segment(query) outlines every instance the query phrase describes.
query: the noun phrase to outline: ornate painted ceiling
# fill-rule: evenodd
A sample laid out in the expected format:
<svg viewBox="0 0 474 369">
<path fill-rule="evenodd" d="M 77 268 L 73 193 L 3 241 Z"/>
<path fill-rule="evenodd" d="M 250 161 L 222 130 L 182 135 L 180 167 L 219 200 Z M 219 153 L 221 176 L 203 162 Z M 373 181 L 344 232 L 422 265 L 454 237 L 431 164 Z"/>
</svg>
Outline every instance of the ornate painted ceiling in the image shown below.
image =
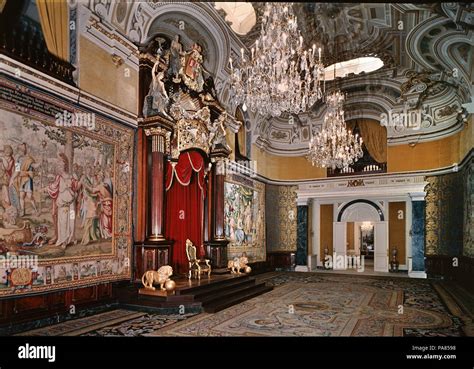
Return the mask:
<svg viewBox="0 0 474 369">
<path fill-rule="evenodd" d="M 409 143 L 435 139 L 452 134 L 462 129 L 473 93 L 474 6 L 468 3 L 409 4 L 345 3 L 294 3 L 294 9 L 307 46 L 315 43 L 323 47 L 323 61 L 325 65 L 361 56 L 376 56 L 384 60 L 384 67 L 371 73 L 347 76 L 326 83 L 326 91 L 338 88 L 346 92 L 346 119 L 368 118 L 387 123 L 389 144 Z M 206 70 L 213 74 L 220 101 L 234 114 L 237 107 L 229 93 L 229 56 L 238 61 L 241 47 L 251 47 L 261 29 L 259 20 L 264 3 L 253 3 L 257 16 L 257 22 L 247 35 L 237 35 L 226 20 L 226 13 L 222 9 L 216 10 L 213 3 L 185 2 L 128 1 L 90 0 L 82 17 L 90 24 L 82 32 L 89 38 L 101 24 L 117 39 L 122 39 L 134 48 L 146 43 L 157 34 L 172 36 L 179 34 L 184 45 L 188 48 L 195 41 L 203 46 Z M 251 113 L 245 126 L 252 131 L 252 141 L 259 147 L 275 155 L 294 156 L 304 155 L 312 134 L 320 129 L 325 110 L 324 104 L 316 104 L 310 111 L 293 118 L 284 115 L 274 120 Z M 393 117 L 400 113 L 412 116 L 412 124 L 393 124 Z M 131 59 L 123 47 L 123 56 Z"/>
</svg>

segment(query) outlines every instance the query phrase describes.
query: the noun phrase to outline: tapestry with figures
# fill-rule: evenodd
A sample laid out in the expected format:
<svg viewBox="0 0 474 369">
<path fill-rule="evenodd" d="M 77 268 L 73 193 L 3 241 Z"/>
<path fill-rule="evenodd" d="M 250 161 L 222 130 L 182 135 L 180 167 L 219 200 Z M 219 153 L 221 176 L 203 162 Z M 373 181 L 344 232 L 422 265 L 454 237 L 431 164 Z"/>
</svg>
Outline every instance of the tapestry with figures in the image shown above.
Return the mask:
<svg viewBox="0 0 474 369">
<path fill-rule="evenodd" d="M 264 261 L 266 260 L 265 232 L 265 214 L 264 210 L 265 190 L 265 185 L 259 182 L 233 174 L 232 176 L 226 176 L 224 191 L 225 236 L 229 240 L 228 249 L 228 260 L 241 256 L 244 251 L 246 253 L 250 263 Z"/>
<path fill-rule="evenodd" d="M 47 96 L 29 95 L 28 90 L 12 104 L 7 100 L 8 81 L 2 87 L 5 92 L 0 100 L 0 225 L 0 296 L 34 292 L 129 278 L 130 272 L 133 141 L 134 134 L 133 130 L 89 112 L 79 111 Z M 48 110 L 23 109 L 20 101 L 33 101 L 35 106 L 49 106 Z"/>
</svg>

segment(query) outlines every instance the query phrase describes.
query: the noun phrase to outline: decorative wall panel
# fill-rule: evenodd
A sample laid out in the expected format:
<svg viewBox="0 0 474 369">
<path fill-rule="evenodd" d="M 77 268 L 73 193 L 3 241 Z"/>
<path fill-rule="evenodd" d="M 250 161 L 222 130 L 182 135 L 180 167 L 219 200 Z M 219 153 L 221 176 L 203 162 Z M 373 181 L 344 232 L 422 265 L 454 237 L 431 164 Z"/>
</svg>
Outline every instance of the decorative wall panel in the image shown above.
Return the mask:
<svg viewBox="0 0 474 369">
<path fill-rule="evenodd" d="M 321 262 L 323 262 L 325 257 L 324 250 L 327 249 L 328 256 L 333 254 L 333 236 L 334 208 L 334 204 L 321 204 L 320 207 L 320 250 L 317 250 Z M 312 251 L 315 252 L 315 250 Z"/>
<path fill-rule="evenodd" d="M 268 251 L 296 251 L 297 247 L 297 196 L 296 192 L 297 186 L 285 186 L 267 185 L 266 198 L 267 230 L 267 247 Z"/>
<path fill-rule="evenodd" d="M 457 172 L 439 176 L 427 177 L 426 180 L 430 183 L 427 187 L 426 202 L 426 255 L 447 255 L 449 256 L 460 255 L 463 247 L 463 219 L 464 195 L 462 179 L 463 177 L 461 172 Z"/>
<path fill-rule="evenodd" d="M 7 79 L 0 79 L 0 191 L 0 296 L 11 295 L 73 287 L 130 278 L 131 228 L 131 204 L 133 161 L 133 130 L 57 99 L 50 95 Z M 22 257 L 23 263 L 17 261 Z"/>
<path fill-rule="evenodd" d="M 250 263 L 266 261 L 265 236 L 265 184 L 234 174 L 232 175 L 227 175 L 224 185 L 224 213 L 225 235 L 229 242 L 227 247 L 229 260 L 235 257 L 240 257 L 245 251 Z"/>
<path fill-rule="evenodd" d="M 464 201 L 463 200 L 464 208 L 464 222 L 463 249 L 463 255 L 469 257 L 474 258 L 474 160 L 472 157 L 463 169 Z"/>
<path fill-rule="evenodd" d="M 397 258 L 400 264 L 406 264 L 406 204 L 403 200 L 399 202 L 389 202 L 389 255 L 391 260 L 393 250 L 396 249 L 397 251 Z"/>
</svg>

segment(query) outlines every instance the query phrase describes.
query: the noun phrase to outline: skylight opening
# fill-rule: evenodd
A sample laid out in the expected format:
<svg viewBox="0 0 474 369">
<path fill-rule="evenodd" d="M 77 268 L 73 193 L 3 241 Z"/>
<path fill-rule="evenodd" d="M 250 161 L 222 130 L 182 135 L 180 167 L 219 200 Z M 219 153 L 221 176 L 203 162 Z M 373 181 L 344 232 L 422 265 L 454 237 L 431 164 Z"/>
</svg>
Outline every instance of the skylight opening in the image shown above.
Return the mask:
<svg viewBox="0 0 474 369">
<path fill-rule="evenodd" d="M 334 79 L 334 74 L 338 77 L 345 77 L 350 74 L 359 74 L 363 72 L 368 73 L 375 71 L 383 67 L 384 63 L 380 58 L 374 57 L 361 57 L 333 64 L 325 68 L 325 80 L 329 81 Z"/>
<path fill-rule="evenodd" d="M 225 20 L 231 23 L 231 27 L 234 32 L 240 35 L 246 35 L 253 27 L 256 23 L 256 15 L 255 11 L 253 7 L 250 3 L 244 2 L 215 2 L 215 10 L 223 9 L 226 14 Z"/>
</svg>

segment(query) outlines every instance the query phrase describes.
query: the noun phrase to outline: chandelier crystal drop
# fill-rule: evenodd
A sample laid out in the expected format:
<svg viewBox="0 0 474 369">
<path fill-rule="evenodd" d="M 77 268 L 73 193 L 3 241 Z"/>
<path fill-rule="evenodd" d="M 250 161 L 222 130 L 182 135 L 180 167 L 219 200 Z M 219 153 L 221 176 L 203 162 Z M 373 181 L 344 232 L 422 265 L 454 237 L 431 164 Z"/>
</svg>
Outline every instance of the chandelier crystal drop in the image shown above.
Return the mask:
<svg viewBox="0 0 474 369">
<path fill-rule="evenodd" d="M 339 90 L 326 97 L 327 109 L 324 119 L 323 129 L 315 135 L 314 135 L 309 144 L 309 149 L 308 158 L 314 166 L 325 168 L 347 168 L 363 156 L 362 143 L 362 139 L 358 134 L 354 135 L 347 129 L 345 121 L 343 108 L 344 96 Z"/>
<path fill-rule="evenodd" d="M 233 65 L 233 59 L 229 60 L 231 71 L 231 89 L 238 104 L 246 104 L 249 110 L 265 116 L 279 117 L 283 111 L 293 114 L 307 111 L 317 101 L 322 98 L 321 82 L 324 78 L 324 67 L 321 61 L 321 49 L 316 50 L 316 44 L 306 51 L 303 47 L 303 38 L 298 30 L 297 18 L 294 14 L 291 3 L 266 3 L 262 23 L 261 33 L 248 57 L 241 48 L 241 57 L 239 65 Z M 318 50 L 318 56 L 315 55 Z"/>
</svg>

